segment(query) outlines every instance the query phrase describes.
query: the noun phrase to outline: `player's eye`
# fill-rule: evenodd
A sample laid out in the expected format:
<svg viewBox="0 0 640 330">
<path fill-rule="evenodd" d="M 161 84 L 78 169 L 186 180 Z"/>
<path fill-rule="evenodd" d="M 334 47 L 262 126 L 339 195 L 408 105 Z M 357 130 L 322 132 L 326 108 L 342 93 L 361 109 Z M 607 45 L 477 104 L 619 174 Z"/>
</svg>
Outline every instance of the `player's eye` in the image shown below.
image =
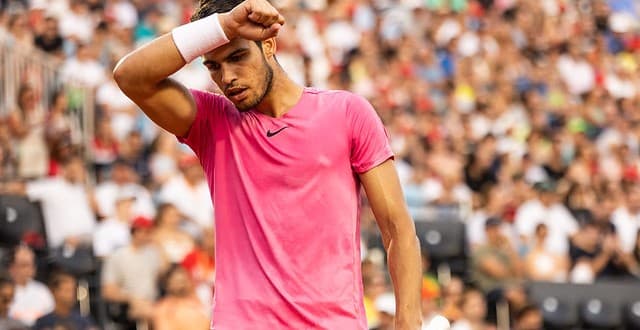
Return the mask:
<svg viewBox="0 0 640 330">
<path fill-rule="evenodd" d="M 235 55 L 231 57 L 227 60 L 230 62 L 237 62 L 241 61 L 244 56 L 245 55 Z"/>
</svg>

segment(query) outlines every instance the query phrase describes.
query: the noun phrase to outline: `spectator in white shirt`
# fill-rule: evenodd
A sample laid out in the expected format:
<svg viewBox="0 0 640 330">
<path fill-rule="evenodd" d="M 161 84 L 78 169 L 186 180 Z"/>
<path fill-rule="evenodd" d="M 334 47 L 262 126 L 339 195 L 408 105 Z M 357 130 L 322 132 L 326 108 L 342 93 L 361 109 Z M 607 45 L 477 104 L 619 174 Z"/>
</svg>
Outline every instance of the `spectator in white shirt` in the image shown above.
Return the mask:
<svg viewBox="0 0 640 330">
<path fill-rule="evenodd" d="M 538 191 L 538 197 L 526 202 L 519 207 L 516 213 L 515 220 L 515 225 L 523 244 L 528 245 L 532 242 L 535 232 L 536 226 L 540 223 L 545 223 L 548 229 L 548 237 L 545 243 L 545 247 L 547 252 L 559 255 L 567 254 L 569 245 L 569 238 L 573 236 L 578 230 L 578 223 L 567 208 L 563 204 L 559 202 L 555 183 L 549 181 L 534 184 L 534 188 Z"/>
<path fill-rule="evenodd" d="M 208 228 L 213 226 L 213 207 L 208 186 L 202 169 L 197 158 L 190 155 L 182 158 L 179 164 L 182 174 L 171 179 L 163 185 L 159 195 L 159 198 L 162 203 L 170 203 L 177 207 L 180 212 L 183 216 L 192 221 L 202 228 Z"/>
<path fill-rule="evenodd" d="M 619 238 L 622 250 L 626 253 L 631 253 L 635 247 L 637 233 L 640 228 L 640 188 L 637 184 L 633 183 L 634 184 L 622 185 L 626 195 L 626 201 L 613 212 L 611 216 L 611 222 L 615 227 L 616 233 Z"/>
<path fill-rule="evenodd" d="M 134 218 L 133 205 L 136 199 L 134 194 L 124 192 L 116 197 L 114 215 L 104 220 L 98 224 L 93 237 L 93 251 L 96 257 L 105 257 L 111 254 L 119 248 L 128 245 L 130 241 L 130 224 Z"/>
<path fill-rule="evenodd" d="M 132 195 L 135 199 L 132 212 L 134 216 L 137 215 L 148 217 L 153 217 L 155 214 L 155 209 L 149 191 L 144 187 L 137 183 L 138 179 L 136 174 L 131 166 L 125 161 L 120 159 L 115 161 L 112 167 L 111 180 L 103 182 L 96 187 L 96 200 L 98 205 L 99 213 L 102 217 L 113 217 L 115 214 L 115 202 L 119 195 L 124 194 Z"/>
<path fill-rule="evenodd" d="M 8 268 L 9 274 L 16 286 L 14 299 L 9 312 L 10 316 L 30 326 L 40 317 L 49 313 L 54 309 L 54 302 L 52 294 L 44 284 L 34 280 L 35 272 L 36 274 L 35 256 L 32 250 L 26 246 L 19 246 L 11 253 Z"/>
<path fill-rule="evenodd" d="M 83 159 L 77 156 L 73 156 L 65 162 L 61 176 L 28 183 L 26 187 L 26 194 L 30 199 L 41 201 L 49 246 L 53 248 L 58 247 L 65 243 L 76 245 L 84 242 L 89 244 L 96 223 L 94 211 L 92 205 L 92 198 L 85 187 L 86 173 Z"/>
<path fill-rule="evenodd" d="M 63 65 L 61 69 L 61 73 L 62 79 L 76 83 L 89 88 L 96 88 L 102 84 L 106 79 L 105 68 L 97 61 L 95 51 L 89 45 L 83 44 L 79 44 L 76 52 L 76 56 L 67 60 Z"/>
</svg>

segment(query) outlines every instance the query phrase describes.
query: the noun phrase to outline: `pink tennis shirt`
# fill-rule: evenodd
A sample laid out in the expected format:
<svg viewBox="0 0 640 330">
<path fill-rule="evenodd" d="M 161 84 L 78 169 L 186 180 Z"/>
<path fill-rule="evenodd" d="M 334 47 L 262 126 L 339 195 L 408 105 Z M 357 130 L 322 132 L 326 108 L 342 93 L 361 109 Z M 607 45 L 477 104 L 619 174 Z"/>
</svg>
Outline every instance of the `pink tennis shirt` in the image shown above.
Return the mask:
<svg viewBox="0 0 640 330">
<path fill-rule="evenodd" d="M 189 132 L 179 140 L 189 145 L 197 155 L 206 174 L 215 207 L 216 237 L 216 286 L 211 329 L 221 330 L 299 329 L 327 329 L 340 330 L 367 329 L 363 303 L 360 261 L 360 182 L 357 174 L 365 172 L 393 157 L 386 131 L 372 106 L 363 98 L 345 91 L 323 91 L 306 88 L 297 104 L 280 118 L 274 118 L 253 110 L 241 113 L 224 96 L 192 90 L 197 107 L 196 118 Z"/>
</svg>

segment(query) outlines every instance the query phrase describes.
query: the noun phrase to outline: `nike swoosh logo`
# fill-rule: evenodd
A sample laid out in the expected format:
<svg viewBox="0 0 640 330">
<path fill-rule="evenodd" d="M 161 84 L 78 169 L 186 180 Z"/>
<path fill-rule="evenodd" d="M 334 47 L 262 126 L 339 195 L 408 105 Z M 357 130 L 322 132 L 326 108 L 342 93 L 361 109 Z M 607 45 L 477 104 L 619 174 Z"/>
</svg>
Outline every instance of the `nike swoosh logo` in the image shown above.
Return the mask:
<svg viewBox="0 0 640 330">
<path fill-rule="evenodd" d="M 272 137 L 276 135 L 285 129 L 289 127 L 288 126 L 284 126 L 286 127 L 283 127 L 273 132 L 272 133 L 269 129 L 267 132 L 267 137 Z"/>
</svg>

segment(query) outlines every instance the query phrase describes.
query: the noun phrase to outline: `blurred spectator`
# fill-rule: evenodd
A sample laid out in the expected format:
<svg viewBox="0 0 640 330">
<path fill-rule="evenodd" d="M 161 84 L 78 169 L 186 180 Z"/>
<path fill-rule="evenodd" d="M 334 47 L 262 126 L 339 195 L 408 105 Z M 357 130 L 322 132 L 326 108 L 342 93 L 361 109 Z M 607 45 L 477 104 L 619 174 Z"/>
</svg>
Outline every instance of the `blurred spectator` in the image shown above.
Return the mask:
<svg viewBox="0 0 640 330">
<path fill-rule="evenodd" d="M 160 202 L 174 204 L 182 215 L 202 228 L 207 228 L 213 226 L 213 208 L 209 189 L 201 166 L 197 158 L 191 155 L 184 155 L 180 161 L 179 166 L 182 174 L 176 176 L 165 183 L 161 189 L 159 195 Z"/>
<path fill-rule="evenodd" d="M 159 296 L 156 282 L 166 266 L 160 252 L 152 244 L 153 221 L 143 218 L 139 218 L 131 224 L 131 244 L 118 250 L 106 258 L 101 275 L 101 282 L 103 297 L 108 302 L 122 306 L 118 318 L 126 320 L 127 326 L 135 325 L 136 320 L 150 320 L 153 313 L 153 301 Z"/>
<path fill-rule="evenodd" d="M 88 330 L 96 330 L 98 329 L 90 318 L 84 317 L 74 310 L 77 303 L 76 292 L 77 294 L 77 284 L 76 280 L 71 274 L 60 272 L 52 275 L 49 286 L 55 301 L 55 308 L 53 312 L 39 318 L 33 327 L 34 330 L 56 329 L 62 327 L 67 329 Z"/>
<path fill-rule="evenodd" d="M 210 323 L 208 306 L 203 304 L 197 297 L 191 280 L 188 275 L 187 271 L 180 266 L 172 266 L 165 275 L 162 282 L 162 286 L 165 292 L 165 296 L 160 299 L 156 306 L 153 317 L 153 323 L 154 329 L 161 330 L 183 330 L 199 329 L 204 330 L 209 329 Z"/>
<path fill-rule="evenodd" d="M 461 309 L 462 307 L 463 314 L 462 318 L 452 324 L 451 330 L 495 330 L 495 326 L 490 326 L 484 322 L 487 312 L 486 301 L 481 291 L 471 288 L 466 290 L 463 295 Z"/>
<path fill-rule="evenodd" d="M 517 312 L 514 323 L 513 330 L 543 330 L 543 316 L 541 311 L 537 306 L 529 305 L 522 308 Z"/>
<path fill-rule="evenodd" d="M 45 52 L 49 53 L 57 58 L 63 58 L 64 55 L 63 50 L 64 39 L 62 37 L 59 32 L 59 27 L 57 18 L 50 16 L 45 18 L 44 31 L 40 34 L 35 37 L 34 43 L 38 48 Z"/>
<path fill-rule="evenodd" d="M 89 44 L 83 43 L 79 43 L 76 50 L 75 57 L 67 59 L 60 69 L 63 79 L 79 85 L 90 88 L 96 88 L 106 80 L 105 68 L 98 62 L 96 52 Z"/>
<path fill-rule="evenodd" d="M 507 283 L 520 280 L 522 275 L 522 271 L 519 257 L 514 247 L 505 236 L 501 233 L 500 228 L 503 221 L 498 218 L 490 218 L 486 220 L 485 229 L 487 240 L 486 244 L 476 249 L 472 256 L 472 276 L 481 290 L 486 293 L 501 287 Z"/>
<path fill-rule="evenodd" d="M 395 296 L 391 293 L 387 292 L 378 296 L 375 301 L 375 307 L 379 313 L 379 322 L 377 326 L 371 329 L 374 330 L 394 330 L 394 324 L 396 309 Z"/>
<path fill-rule="evenodd" d="M 77 156 L 73 156 L 65 162 L 62 175 L 56 177 L 27 183 L 26 188 L 26 194 L 30 199 L 40 201 L 42 205 L 49 247 L 56 248 L 65 244 L 71 247 L 89 244 L 96 224 L 94 211 L 92 207 L 93 198 L 86 186 L 87 175 L 83 159 Z"/>
<path fill-rule="evenodd" d="M 623 202 L 611 215 L 611 223 L 615 226 L 615 230 L 620 240 L 622 250 L 626 253 L 630 253 L 633 251 L 636 239 L 637 233 L 640 228 L 640 186 L 637 184 L 631 183 L 623 185 L 625 197 Z"/>
<path fill-rule="evenodd" d="M 580 230 L 571 241 L 570 248 L 570 255 L 572 267 L 572 271 L 571 275 L 572 281 L 580 283 L 589 283 L 600 277 L 617 276 L 627 274 L 627 265 L 624 264 L 625 255 L 621 248 L 618 238 L 615 233 L 601 233 L 594 222 L 589 222 L 584 224 Z"/>
<path fill-rule="evenodd" d="M 98 87 L 96 94 L 96 101 L 103 113 L 104 119 L 110 121 L 114 136 L 119 141 L 123 140 L 135 127 L 136 123 L 136 117 L 138 114 L 138 107 L 128 98 L 124 94 L 116 85 L 112 75 L 109 75 L 108 79 Z"/>
<path fill-rule="evenodd" d="M 149 191 L 143 186 L 139 184 L 139 178 L 134 170 L 128 162 L 119 158 L 112 165 L 110 180 L 105 181 L 97 185 L 95 192 L 96 200 L 98 204 L 100 215 L 104 217 L 110 217 L 114 216 L 116 199 L 122 194 L 129 195 L 134 198 L 133 206 L 131 211 L 134 216 L 154 217 L 155 213 L 155 208 Z"/>
<path fill-rule="evenodd" d="M 188 272 L 195 287 L 196 292 L 201 301 L 208 307 L 212 301 L 215 279 L 215 231 L 211 228 L 203 230 L 194 249 L 186 255 L 180 264 Z"/>
<path fill-rule="evenodd" d="M 565 282 L 567 279 L 569 263 L 565 255 L 549 252 L 546 247 L 546 239 L 548 235 L 548 227 L 543 223 L 539 223 L 536 227 L 535 232 L 535 236 L 532 243 L 532 247 L 525 258 L 525 271 L 527 278 L 536 281 Z"/>
<path fill-rule="evenodd" d="M 187 233 L 180 229 L 180 214 L 174 205 L 166 203 L 159 206 L 158 212 L 155 221 L 155 230 L 153 236 L 153 240 L 158 247 L 169 262 L 174 263 L 180 263 L 185 257 L 194 247 L 194 241 Z"/>
<path fill-rule="evenodd" d="M 47 174 L 48 166 L 48 153 L 47 146 L 44 139 L 45 125 L 45 111 L 40 107 L 36 90 L 31 86 L 27 84 L 22 84 L 18 92 L 18 105 L 17 109 L 9 114 L 9 125 L 11 132 L 17 143 L 17 147 L 18 175 L 22 178 L 26 178 L 31 179 L 41 177 Z"/>
<path fill-rule="evenodd" d="M 177 174 L 178 170 L 178 162 L 177 162 L 179 151 L 175 141 L 175 137 L 167 132 L 160 132 L 152 147 L 152 155 L 150 158 L 149 165 L 152 177 L 152 184 L 155 186 L 161 186 Z"/>
<path fill-rule="evenodd" d="M 96 256 L 102 258 L 106 257 L 110 255 L 120 248 L 129 245 L 130 241 L 130 226 L 134 218 L 133 205 L 136 199 L 135 195 L 129 192 L 123 191 L 116 197 L 115 204 L 115 211 L 113 215 L 103 220 L 97 225 L 93 235 L 93 251 Z"/>
<path fill-rule="evenodd" d="M 96 176 L 97 183 L 103 182 L 110 173 L 111 167 L 118 158 L 119 153 L 118 148 L 118 142 L 113 134 L 110 121 L 98 119 L 95 135 L 90 145 L 93 159 L 93 165 Z"/>
<path fill-rule="evenodd" d="M 14 299 L 15 289 L 15 285 L 11 279 L 4 277 L 0 277 L 0 329 L 13 330 L 25 330 L 29 328 L 26 325 L 19 321 L 9 316 L 9 309 Z"/>
<path fill-rule="evenodd" d="M 92 22 L 88 4 L 82 0 L 68 0 L 69 7 L 59 19 L 60 23 L 60 32 L 62 36 L 76 43 L 86 43 L 90 41 L 93 33 L 94 23 Z"/>
<path fill-rule="evenodd" d="M 51 102 L 48 114 L 47 113 L 45 133 L 46 139 L 53 158 L 58 162 L 64 161 L 62 156 L 53 154 L 57 149 L 60 144 L 75 144 L 79 139 L 80 129 L 74 119 L 69 116 L 68 111 L 68 101 L 66 91 L 61 89 L 55 92 L 51 98 Z M 50 173 L 52 172 L 50 168 Z"/>
<path fill-rule="evenodd" d="M 13 318 L 19 320 L 27 325 L 32 326 L 38 318 L 50 312 L 54 309 L 54 300 L 52 295 L 48 288 L 43 284 L 33 279 L 36 272 L 35 255 L 31 249 L 25 246 L 20 245 L 13 250 L 9 256 L 8 269 L 9 274 L 15 284 L 15 296 L 10 308 L 9 315 Z"/>
<path fill-rule="evenodd" d="M 462 318 L 463 313 L 461 308 L 465 285 L 459 277 L 452 277 L 450 281 L 443 287 L 442 310 L 443 316 L 447 318 L 452 323 Z"/>
<path fill-rule="evenodd" d="M 546 241 L 546 247 L 548 252 L 559 254 L 566 254 L 568 250 L 568 239 L 578 231 L 578 225 L 575 219 L 563 204 L 560 203 L 558 197 L 557 184 L 548 181 L 536 183 L 534 187 L 538 192 L 537 197 L 521 205 L 518 209 L 515 218 L 515 225 L 524 243 L 530 245 L 534 237 L 536 225 L 541 222 L 546 224 L 549 229 L 549 235 Z"/>
<path fill-rule="evenodd" d="M 371 330 L 379 326 L 381 321 L 380 313 L 376 304 L 377 299 L 386 291 L 386 283 L 383 272 L 374 264 L 366 260 L 363 264 L 363 280 L 364 305 L 368 326 Z M 364 265 L 368 264 L 372 268 L 365 268 Z"/>
</svg>

